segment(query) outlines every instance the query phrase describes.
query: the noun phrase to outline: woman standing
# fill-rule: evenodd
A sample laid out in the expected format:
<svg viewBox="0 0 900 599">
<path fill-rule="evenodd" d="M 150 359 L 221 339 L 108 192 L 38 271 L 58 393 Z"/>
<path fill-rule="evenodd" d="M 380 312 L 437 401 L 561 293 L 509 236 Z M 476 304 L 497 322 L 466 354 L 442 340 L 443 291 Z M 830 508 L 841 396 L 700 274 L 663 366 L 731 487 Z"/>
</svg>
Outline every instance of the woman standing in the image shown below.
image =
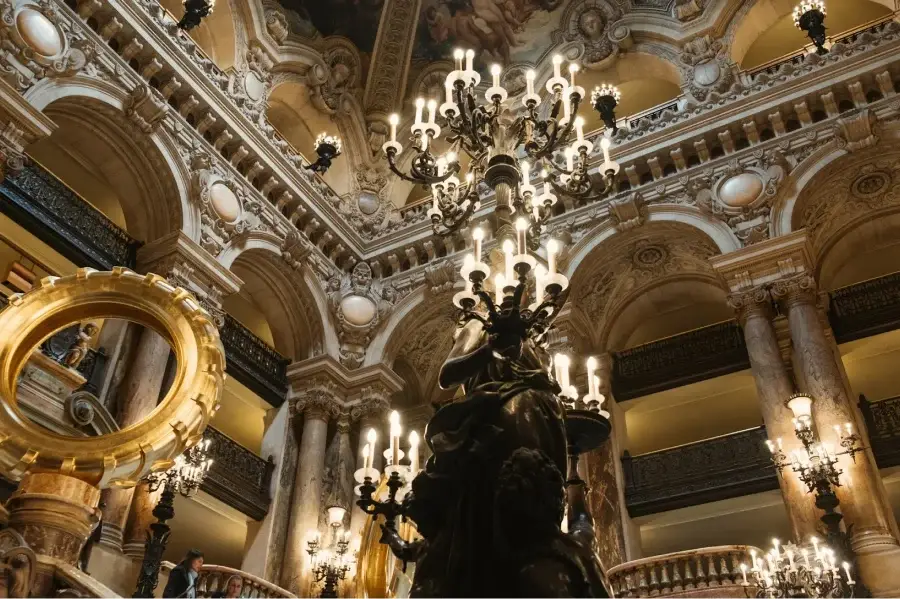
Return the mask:
<svg viewBox="0 0 900 599">
<path fill-rule="evenodd" d="M 194 599 L 196 596 L 196 584 L 199 574 L 199 572 L 204 562 L 203 552 L 195 549 L 190 549 L 187 553 L 185 557 L 178 565 L 174 567 L 170 573 L 169 578 L 162 595 L 165 598 L 181 598 Z"/>
</svg>

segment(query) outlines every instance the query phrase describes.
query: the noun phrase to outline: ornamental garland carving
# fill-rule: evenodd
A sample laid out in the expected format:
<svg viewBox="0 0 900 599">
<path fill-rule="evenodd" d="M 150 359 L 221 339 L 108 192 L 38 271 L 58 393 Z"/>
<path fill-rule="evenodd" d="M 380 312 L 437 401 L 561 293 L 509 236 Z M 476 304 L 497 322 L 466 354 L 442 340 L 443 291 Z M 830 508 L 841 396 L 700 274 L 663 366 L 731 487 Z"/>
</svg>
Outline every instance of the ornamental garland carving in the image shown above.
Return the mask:
<svg viewBox="0 0 900 599">
<path fill-rule="evenodd" d="M 56 8 L 55 4 L 49 0 L 0 0 L 0 18 L 5 26 L 0 29 L 0 39 L 2 46 L 0 53 L 0 76 L 19 91 L 23 92 L 45 77 L 64 77 L 71 76 L 85 68 L 95 55 L 93 44 L 71 20 Z"/>
</svg>

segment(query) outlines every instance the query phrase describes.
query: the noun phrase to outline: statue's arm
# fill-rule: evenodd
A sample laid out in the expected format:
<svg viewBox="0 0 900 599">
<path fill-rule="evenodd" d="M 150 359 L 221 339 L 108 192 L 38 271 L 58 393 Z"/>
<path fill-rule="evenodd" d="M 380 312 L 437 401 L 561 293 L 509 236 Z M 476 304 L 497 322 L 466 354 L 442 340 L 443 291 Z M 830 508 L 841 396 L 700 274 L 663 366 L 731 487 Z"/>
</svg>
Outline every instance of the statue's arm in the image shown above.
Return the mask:
<svg viewBox="0 0 900 599">
<path fill-rule="evenodd" d="M 579 476 L 571 460 L 566 490 L 567 506 L 567 522 L 569 535 L 588 547 L 593 544 L 595 534 L 593 521 L 588 505 L 586 483 Z"/>
<path fill-rule="evenodd" d="M 382 524 L 382 536 L 380 542 L 388 545 L 395 557 L 405 562 L 415 562 L 420 555 L 424 544 L 423 540 L 417 540 L 409 542 L 404 540 L 397 531 Z"/>
<path fill-rule="evenodd" d="M 484 342 L 484 333 L 483 326 L 478 320 L 472 320 L 460 329 L 457 334 L 454 345 L 447 359 L 441 368 L 439 379 L 439 384 L 444 390 L 461 384 L 479 372 L 491 360 L 493 351 L 489 343 Z"/>
</svg>

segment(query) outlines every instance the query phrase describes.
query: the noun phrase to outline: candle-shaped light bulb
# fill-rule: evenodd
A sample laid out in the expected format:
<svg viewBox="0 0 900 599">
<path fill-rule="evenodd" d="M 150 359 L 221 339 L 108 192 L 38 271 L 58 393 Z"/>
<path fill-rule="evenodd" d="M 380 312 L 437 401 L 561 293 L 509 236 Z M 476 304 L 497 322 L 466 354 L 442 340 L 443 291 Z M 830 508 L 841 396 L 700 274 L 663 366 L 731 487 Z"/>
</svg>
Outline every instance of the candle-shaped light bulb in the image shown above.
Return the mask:
<svg viewBox="0 0 900 599">
<path fill-rule="evenodd" d="M 775 447 L 774 443 L 770 440 L 766 440 L 766 444 L 768 449 L 769 449 L 770 453 L 774 454 L 775 452 Z"/>
<path fill-rule="evenodd" d="M 584 127 L 585 121 L 583 117 L 577 116 L 574 123 L 576 129 L 576 133 L 578 141 L 584 141 Z"/>
<path fill-rule="evenodd" d="M 846 577 L 847 583 L 851 585 L 855 584 L 855 582 L 852 578 L 850 572 L 850 565 L 848 562 L 844 561 L 842 564 Z"/>
<path fill-rule="evenodd" d="M 464 256 L 462 267 L 462 272 L 470 272 L 474 267 L 476 261 L 474 256 L 472 254 L 468 254 Z"/>
<path fill-rule="evenodd" d="M 465 179 L 467 184 L 471 184 L 474 180 L 474 174 L 470 172 L 468 174 L 467 172 Z"/>
<path fill-rule="evenodd" d="M 418 450 L 419 440 L 419 434 L 415 431 L 411 431 L 409 435 L 410 470 L 411 474 L 413 477 L 418 470 L 418 462 L 419 454 Z"/>
<path fill-rule="evenodd" d="M 399 116 L 395 113 L 389 116 L 390 132 L 390 142 L 396 142 L 397 125 L 399 124 Z"/>
<path fill-rule="evenodd" d="M 557 359 L 556 361 L 558 365 L 560 376 L 558 382 L 565 393 L 568 391 L 570 386 L 570 375 L 569 370 L 570 364 L 570 360 L 568 356 L 564 354 L 557 354 Z"/>
<path fill-rule="evenodd" d="M 530 174 L 531 166 L 528 161 L 521 161 L 521 171 L 523 179 L 523 185 L 530 185 Z"/>
<path fill-rule="evenodd" d="M 427 106 L 429 111 L 429 123 L 434 124 L 435 122 L 437 106 L 437 102 L 432 99 L 427 102 Z"/>
<path fill-rule="evenodd" d="M 528 221 L 524 218 L 520 218 L 516 220 L 517 242 L 517 250 L 518 254 L 525 254 L 526 250 L 526 237 L 528 226 Z"/>
<path fill-rule="evenodd" d="M 505 276 L 507 284 L 512 285 L 514 284 L 514 271 L 513 266 L 515 246 L 512 240 L 508 239 L 503 242 L 502 247 L 505 259 Z"/>
<path fill-rule="evenodd" d="M 501 66 L 498 64 L 493 64 L 491 67 L 492 83 L 493 87 L 500 87 L 500 77 L 502 70 Z"/>
<path fill-rule="evenodd" d="M 571 119 L 571 112 L 572 106 L 570 101 L 563 99 L 562 103 L 564 110 L 564 120 L 568 123 Z"/>
<path fill-rule="evenodd" d="M 852 423 L 848 422 L 844 424 L 846 432 L 847 436 L 853 435 L 852 434 Z"/>
<path fill-rule="evenodd" d="M 575 152 L 571 147 L 567 147 L 564 152 L 566 160 L 566 170 L 570 172 L 574 171 L 574 158 Z"/>
<path fill-rule="evenodd" d="M 390 427 L 390 445 L 392 461 L 391 464 L 394 466 L 398 465 L 399 459 L 399 439 L 401 434 L 400 417 L 398 412 L 395 410 L 391 412 L 389 419 Z"/>
<path fill-rule="evenodd" d="M 547 249 L 548 272 L 551 277 L 556 274 L 556 259 L 559 248 L 558 242 L 554 239 L 550 239 L 547 243 L 546 249 Z"/>
<path fill-rule="evenodd" d="M 472 235 L 474 244 L 474 260 L 477 262 L 481 262 L 482 244 L 484 237 L 484 231 L 480 227 L 476 227 L 473 231 Z"/>
<path fill-rule="evenodd" d="M 437 176 L 440 177 L 444 175 L 446 171 L 447 163 L 446 159 L 443 157 L 441 157 L 436 160 Z"/>
<path fill-rule="evenodd" d="M 458 48 L 454 50 L 454 58 L 456 62 L 456 70 L 461 71 L 463 68 L 463 60 L 465 57 L 465 53 L 462 49 Z"/>
<path fill-rule="evenodd" d="M 453 85 L 454 81 L 449 75 L 445 82 L 445 101 L 448 105 L 453 103 Z"/>
<path fill-rule="evenodd" d="M 570 85 L 573 89 L 575 86 L 575 74 L 579 71 L 579 66 L 573 63 L 569 65 L 570 81 Z"/>
<path fill-rule="evenodd" d="M 423 110 L 425 106 L 425 99 L 420 97 L 415 100 L 415 106 L 416 110 L 415 115 L 415 125 L 418 125 L 422 123 Z"/>
<path fill-rule="evenodd" d="M 530 69 L 526 72 L 526 95 L 534 95 L 534 85 L 536 74 L 534 70 Z"/>
<path fill-rule="evenodd" d="M 447 162 L 448 166 L 449 165 L 456 163 L 458 157 L 456 153 L 452 151 L 450 151 L 445 154 L 445 158 Z"/>
<path fill-rule="evenodd" d="M 588 384 L 588 396 L 593 400 L 598 394 L 598 389 L 594 387 L 597 380 L 594 374 L 598 366 L 598 360 L 592 356 L 587 358 L 586 364 Z"/>
<path fill-rule="evenodd" d="M 474 50 L 470 49 L 466 52 L 466 71 L 474 71 L 473 65 L 475 54 Z"/>
<path fill-rule="evenodd" d="M 774 551 L 774 556 L 778 558 L 779 552 L 779 548 L 780 542 L 777 538 L 773 538 L 772 543 L 773 543 Z"/>
<path fill-rule="evenodd" d="M 502 304 L 504 297 L 504 289 L 506 285 L 505 277 L 503 273 L 497 273 L 494 280 L 495 288 L 495 303 L 498 305 Z"/>
<path fill-rule="evenodd" d="M 561 77 L 561 65 L 563 61 L 563 57 L 558 54 L 553 56 L 552 60 L 554 71 L 554 77 L 557 78 Z"/>
<path fill-rule="evenodd" d="M 362 452 L 363 460 L 363 468 L 367 470 L 370 468 L 370 463 L 372 452 L 371 445 L 367 443 L 364 447 Z"/>
<path fill-rule="evenodd" d="M 544 296 L 545 277 L 547 273 L 543 265 L 537 265 L 534 271 L 535 275 L 535 302 L 539 305 L 543 302 Z"/>
<path fill-rule="evenodd" d="M 743 579 L 743 583 L 744 585 L 748 585 L 747 572 L 747 565 L 742 563 L 740 566 L 742 574 Z"/>
</svg>

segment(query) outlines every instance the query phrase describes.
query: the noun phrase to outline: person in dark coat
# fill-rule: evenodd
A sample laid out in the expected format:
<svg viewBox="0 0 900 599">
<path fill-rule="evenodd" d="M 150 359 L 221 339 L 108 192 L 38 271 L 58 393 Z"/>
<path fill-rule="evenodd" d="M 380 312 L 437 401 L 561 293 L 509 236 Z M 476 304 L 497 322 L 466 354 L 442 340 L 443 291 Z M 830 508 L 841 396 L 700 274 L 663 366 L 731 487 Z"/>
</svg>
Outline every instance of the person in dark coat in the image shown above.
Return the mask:
<svg viewBox="0 0 900 599">
<path fill-rule="evenodd" d="M 178 565 L 174 567 L 170 573 L 168 581 L 163 592 L 163 597 L 176 599 L 181 598 L 194 599 L 196 596 L 196 584 L 200 569 L 204 561 L 203 553 L 197 549 L 192 549 L 187 552 L 185 557 Z"/>
</svg>

